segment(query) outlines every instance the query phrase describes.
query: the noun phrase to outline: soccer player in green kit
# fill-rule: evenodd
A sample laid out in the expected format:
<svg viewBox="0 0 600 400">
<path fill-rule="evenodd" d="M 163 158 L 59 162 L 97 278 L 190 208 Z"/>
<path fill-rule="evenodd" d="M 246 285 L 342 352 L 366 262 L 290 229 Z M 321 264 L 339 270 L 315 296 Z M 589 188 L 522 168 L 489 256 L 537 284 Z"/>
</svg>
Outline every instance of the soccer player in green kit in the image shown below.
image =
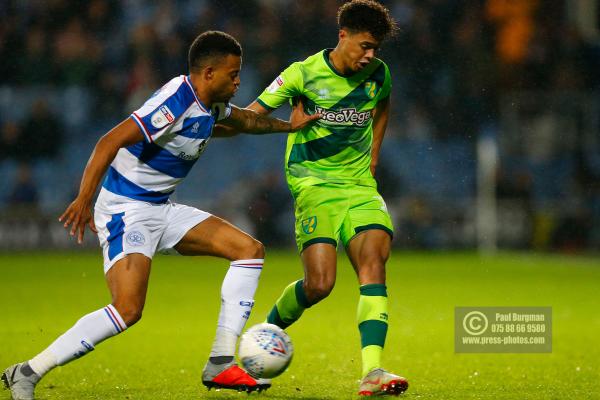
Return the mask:
<svg viewBox="0 0 600 400">
<path fill-rule="evenodd" d="M 336 247 L 340 239 L 358 276 L 360 291 L 357 315 L 362 347 L 362 379 L 359 389 L 359 395 L 395 395 L 407 390 L 407 380 L 381 369 L 381 356 L 388 328 L 388 312 L 385 279 L 385 265 L 390 253 L 393 226 L 384 201 L 378 192 L 374 174 L 388 118 L 391 81 L 389 69 L 375 54 L 383 40 L 395 32 L 395 23 L 384 6 L 373 0 L 352 0 L 338 10 L 339 41 L 335 49 L 325 49 L 301 62 L 291 63 L 248 108 L 261 113 L 268 113 L 297 97 L 308 114 L 320 113 L 322 118 L 313 125 L 288 135 L 285 168 L 288 185 L 295 200 L 296 238 L 305 272 L 305 278 L 287 285 L 266 320 L 284 329 L 299 319 L 304 311 L 329 295 L 334 286 L 336 275 Z"/>
</svg>

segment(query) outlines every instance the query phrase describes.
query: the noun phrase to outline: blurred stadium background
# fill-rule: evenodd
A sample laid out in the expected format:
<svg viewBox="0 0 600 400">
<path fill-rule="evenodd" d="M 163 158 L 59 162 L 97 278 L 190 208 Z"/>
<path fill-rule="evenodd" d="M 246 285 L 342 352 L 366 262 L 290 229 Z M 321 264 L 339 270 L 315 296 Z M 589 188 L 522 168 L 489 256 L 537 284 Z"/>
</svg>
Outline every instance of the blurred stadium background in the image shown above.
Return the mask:
<svg viewBox="0 0 600 400">
<path fill-rule="evenodd" d="M 599 399 L 598 374 L 600 316 L 598 299 L 600 226 L 600 0 L 384 0 L 402 28 L 397 40 L 385 45 L 380 56 L 389 64 L 393 77 L 392 114 L 376 178 L 396 224 L 395 247 L 412 251 L 396 251 L 387 266 L 392 322 L 384 363 L 392 370 L 406 375 L 413 385 L 406 396 L 425 399 Z M 83 168 L 96 141 L 172 76 L 187 73 L 187 49 L 194 36 L 207 29 L 220 29 L 237 36 L 244 48 L 242 85 L 233 103 L 245 107 L 290 63 L 337 43 L 335 16 L 340 0 L 155 0 L 0 0 L 0 302 L 3 306 L 0 341 L 0 368 L 34 355 L 82 315 L 109 300 L 103 280 L 97 238 L 87 234 L 83 253 L 55 219 L 75 196 Z M 221 259 L 163 258 L 155 269 L 143 323 L 76 364 L 52 373 L 38 391 L 40 398 L 82 399 L 86 398 L 187 399 L 192 398 L 233 399 L 240 395 L 199 391 L 202 362 L 213 338 L 219 288 L 226 266 Z M 282 287 L 302 272 L 293 244 L 293 204 L 283 176 L 284 134 L 213 140 L 173 199 L 227 218 L 268 245 L 269 267 L 263 272 L 250 325 L 262 321 Z M 359 373 L 355 316 L 356 286 L 348 260 L 340 258 L 335 292 L 289 331 L 296 347 L 295 362 L 263 398 L 348 399 Z M 455 355 L 453 311 L 456 305 L 553 306 L 553 354 Z M 479 257 L 472 249 L 488 252 L 498 249 L 543 251 L 549 254 L 502 253 L 494 257 Z M 556 253 L 586 253 L 581 257 L 563 256 Z M 288 109 L 277 114 L 287 119 Z"/>
<path fill-rule="evenodd" d="M 392 111 L 377 178 L 396 224 L 395 247 L 429 249 L 511 248 L 569 252 L 598 252 L 600 241 L 600 3 L 593 0 L 391 0 L 385 2 L 402 28 L 397 40 L 385 45 L 380 55 L 390 66 L 393 78 Z M 337 43 L 335 16 L 340 1 L 247 0 L 243 1 L 190 0 L 150 1 L 0 0 L 0 248 L 7 250 L 41 248 L 75 248 L 55 219 L 75 196 L 81 172 L 97 139 L 141 104 L 155 90 L 173 76 L 187 72 L 187 49 L 193 38 L 203 30 L 218 29 L 232 33 L 245 47 L 241 89 L 233 102 L 242 107 L 251 102 L 286 65 Z M 291 199 L 283 177 L 284 134 L 268 136 L 213 140 L 173 200 L 203 208 L 253 233 L 268 246 L 293 246 L 293 219 Z M 86 247 L 97 247 L 96 237 L 87 236 Z M 278 114 L 286 119 L 287 109 Z"/>
</svg>

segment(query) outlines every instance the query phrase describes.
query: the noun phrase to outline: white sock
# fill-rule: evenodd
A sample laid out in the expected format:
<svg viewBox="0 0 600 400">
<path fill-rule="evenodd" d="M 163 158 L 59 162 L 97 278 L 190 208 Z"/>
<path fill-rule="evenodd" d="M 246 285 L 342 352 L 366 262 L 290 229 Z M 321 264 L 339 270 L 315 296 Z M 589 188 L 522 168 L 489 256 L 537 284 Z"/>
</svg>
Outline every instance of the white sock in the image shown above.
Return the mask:
<svg viewBox="0 0 600 400">
<path fill-rule="evenodd" d="M 210 357 L 234 356 L 237 340 L 247 321 L 254 303 L 254 296 L 258 283 L 264 261 L 263 259 L 250 259 L 246 260 L 239 260 L 231 262 L 230 267 L 223 281 L 221 292 L 221 306 L 216 336 L 211 350 Z"/>
<path fill-rule="evenodd" d="M 56 340 L 46 349 L 29 361 L 30 366 L 37 375 L 42 376 L 55 367 L 59 365 L 63 365 L 71 361 L 84 355 L 90 351 L 94 350 L 94 346 L 106 339 L 124 331 L 127 327 L 123 320 L 116 309 L 111 304 L 101 309 L 86 315 L 76 322 L 76 324 Z"/>
</svg>

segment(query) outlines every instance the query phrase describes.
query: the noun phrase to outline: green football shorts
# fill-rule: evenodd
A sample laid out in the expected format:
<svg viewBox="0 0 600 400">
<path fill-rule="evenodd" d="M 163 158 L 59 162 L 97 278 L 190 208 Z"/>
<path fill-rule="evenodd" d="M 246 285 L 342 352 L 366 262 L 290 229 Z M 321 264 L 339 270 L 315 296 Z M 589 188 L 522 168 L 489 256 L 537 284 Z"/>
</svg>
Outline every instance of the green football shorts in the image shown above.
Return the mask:
<svg viewBox="0 0 600 400">
<path fill-rule="evenodd" d="M 295 215 L 296 219 L 295 230 L 297 244 L 300 252 L 315 243 L 329 243 L 336 246 L 340 238 L 344 246 L 357 234 L 363 231 L 371 229 L 381 229 L 393 237 L 393 225 L 384 200 L 374 187 L 328 184 L 304 187 L 295 197 Z"/>
</svg>

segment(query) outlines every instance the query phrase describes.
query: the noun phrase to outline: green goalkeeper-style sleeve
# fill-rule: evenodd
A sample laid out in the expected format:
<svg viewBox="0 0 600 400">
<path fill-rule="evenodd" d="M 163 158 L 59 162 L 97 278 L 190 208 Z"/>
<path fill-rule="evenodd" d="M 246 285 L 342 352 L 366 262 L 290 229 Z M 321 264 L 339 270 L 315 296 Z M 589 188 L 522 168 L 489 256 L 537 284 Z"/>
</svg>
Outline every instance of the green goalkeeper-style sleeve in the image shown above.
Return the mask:
<svg viewBox="0 0 600 400">
<path fill-rule="evenodd" d="M 303 78 L 300 63 L 293 63 L 280 74 L 262 93 L 257 99 L 257 102 L 267 109 L 276 109 L 293 97 L 300 96 L 303 92 Z"/>
<path fill-rule="evenodd" d="M 378 98 L 377 100 L 378 102 L 385 99 L 390 95 L 391 87 L 391 75 L 388 66 L 384 63 L 385 72 L 385 76 L 383 84 L 383 86 L 381 89 L 378 94 Z"/>
</svg>

